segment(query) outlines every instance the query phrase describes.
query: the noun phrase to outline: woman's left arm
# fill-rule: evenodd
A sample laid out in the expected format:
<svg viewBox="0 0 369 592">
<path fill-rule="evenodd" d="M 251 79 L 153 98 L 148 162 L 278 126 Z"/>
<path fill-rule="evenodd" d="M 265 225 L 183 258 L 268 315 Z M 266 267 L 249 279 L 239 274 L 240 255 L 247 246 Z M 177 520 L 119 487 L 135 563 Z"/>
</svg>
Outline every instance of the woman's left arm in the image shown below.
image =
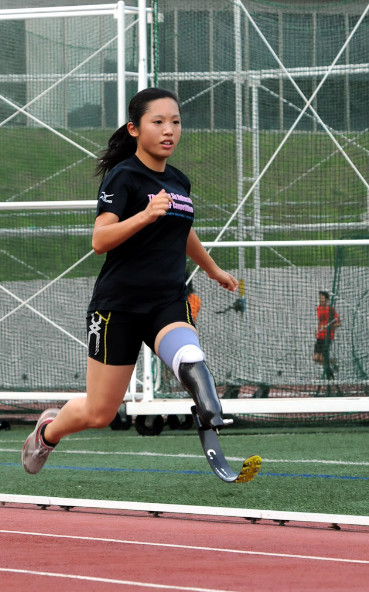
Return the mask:
<svg viewBox="0 0 369 592">
<path fill-rule="evenodd" d="M 233 292 L 238 288 L 238 282 L 235 277 L 220 268 L 202 245 L 195 231 L 191 228 L 187 241 L 186 253 L 191 259 L 205 271 L 210 278 L 217 281 L 219 285 Z"/>
</svg>

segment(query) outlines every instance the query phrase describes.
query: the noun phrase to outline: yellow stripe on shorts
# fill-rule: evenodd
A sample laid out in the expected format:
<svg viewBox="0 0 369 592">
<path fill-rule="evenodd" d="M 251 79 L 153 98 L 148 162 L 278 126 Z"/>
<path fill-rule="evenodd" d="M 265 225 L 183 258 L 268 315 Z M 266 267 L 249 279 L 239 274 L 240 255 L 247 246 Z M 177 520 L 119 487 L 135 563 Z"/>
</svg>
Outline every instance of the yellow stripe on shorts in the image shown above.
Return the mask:
<svg viewBox="0 0 369 592">
<path fill-rule="evenodd" d="M 186 301 L 186 307 L 187 321 L 190 325 L 194 325 L 193 324 L 190 311 L 190 307 L 188 301 Z"/>
<path fill-rule="evenodd" d="M 111 316 L 111 312 L 110 311 L 107 318 L 106 318 L 97 311 L 96 310 L 96 314 L 97 314 L 105 321 L 104 338 L 104 362 L 103 362 L 106 366 L 107 360 L 107 334 L 108 324 L 110 320 Z"/>
</svg>

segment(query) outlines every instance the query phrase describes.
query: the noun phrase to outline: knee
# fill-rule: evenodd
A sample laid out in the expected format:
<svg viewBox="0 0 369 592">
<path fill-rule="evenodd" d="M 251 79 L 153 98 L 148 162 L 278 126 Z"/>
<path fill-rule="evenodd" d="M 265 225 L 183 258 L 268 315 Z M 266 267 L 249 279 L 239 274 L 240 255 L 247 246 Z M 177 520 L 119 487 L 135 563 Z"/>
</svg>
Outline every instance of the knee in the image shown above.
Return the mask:
<svg viewBox="0 0 369 592">
<path fill-rule="evenodd" d="M 96 411 L 89 414 L 88 423 L 90 428 L 101 429 L 109 426 L 113 420 L 116 414 L 115 412 L 105 411 L 107 410 L 103 410 L 96 412 Z"/>
<path fill-rule="evenodd" d="M 114 417 L 110 417 L 108 418 L 105 416 L 99 416 L 96 418 L 95 419 L 93 428 L 94 427 L 98 429 L 101 429 L 109 426 Z"/>
<path fill-rule="evenodd" d="M 188 327 L 178 327 L 168 332 L 161 340 L 158 347 L 158 357 L 165 362 L 168 367 L 172 368 L 173 371 L 178 380 L 181 381 L 179 375 L 179 368 L 181 364 L 187 362 L 191 363 L 203 361 L 205 357 L 203 351 L 201 350 L 197 333 L 192 329 Z"/>
</svg>

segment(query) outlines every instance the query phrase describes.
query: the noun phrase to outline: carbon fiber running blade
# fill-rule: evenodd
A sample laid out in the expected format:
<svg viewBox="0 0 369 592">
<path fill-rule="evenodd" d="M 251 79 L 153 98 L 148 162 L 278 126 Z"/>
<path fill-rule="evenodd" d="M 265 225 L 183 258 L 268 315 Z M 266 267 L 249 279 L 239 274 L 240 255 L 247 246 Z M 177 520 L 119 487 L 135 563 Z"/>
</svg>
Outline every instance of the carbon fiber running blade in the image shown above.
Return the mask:
<svg viewBox="0 0 369 592">
<path fill-rule="evenodd" d="M 247 458 L 244 462 L 241 470 L 238 474 L 232 470 L 225 458 L 219 443 L 219 439 L 217 433 L 212 429 L 204 429 L 196 411 L 196 407 L 194 405 L 191 410 L 201 443 L 203 449 L 207 460 L 214 473 L 222 480 L 228 483 L 241 483 L 251 481 L 257 474 L 261 465 L 261 458 L 256 455 Z"/>
</svg>

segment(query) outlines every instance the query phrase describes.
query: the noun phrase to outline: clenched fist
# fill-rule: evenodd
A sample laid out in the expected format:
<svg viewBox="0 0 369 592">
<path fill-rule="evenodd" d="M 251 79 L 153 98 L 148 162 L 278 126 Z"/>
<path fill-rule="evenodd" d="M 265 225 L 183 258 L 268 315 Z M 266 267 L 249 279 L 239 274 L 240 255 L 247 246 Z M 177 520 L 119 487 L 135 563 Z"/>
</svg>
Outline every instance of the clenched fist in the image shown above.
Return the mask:
<svg viewBox="0 0 369 592">
<path fill-rule="evenodd" d="M 152 198 L 149 203 L 145 210 L 146 215 L 148 216 L 151 222 L 155 222 L 160 216 L 164 216 L 167 212 L 170 207 L 170 204 L 173 203 L 173 200 L 169 194 L 163 189 L 159 193 Z"/>
</svg>

